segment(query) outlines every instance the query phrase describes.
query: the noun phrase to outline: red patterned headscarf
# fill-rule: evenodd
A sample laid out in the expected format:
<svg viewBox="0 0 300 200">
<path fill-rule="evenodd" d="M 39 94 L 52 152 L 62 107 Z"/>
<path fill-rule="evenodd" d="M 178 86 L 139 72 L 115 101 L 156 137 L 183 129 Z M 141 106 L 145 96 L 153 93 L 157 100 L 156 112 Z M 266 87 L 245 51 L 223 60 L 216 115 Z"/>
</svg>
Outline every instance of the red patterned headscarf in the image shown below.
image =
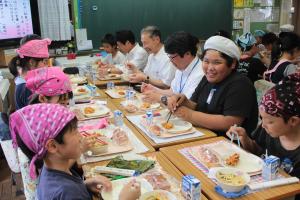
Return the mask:
<svg viewBox="0 0 300 200">
<path fill-rule="evenodd" d="M 263 97 L 259 108 L 266 112 L 267 113 L 273 116 L 280 117 L 284 117 L 282 118 L 287 119 L 293 116 L 295 116 L 300 117 L 300 73 L 296 73 L 286 77 L 280 82 L 268 91 L 267 92 Z"/>
</svg>

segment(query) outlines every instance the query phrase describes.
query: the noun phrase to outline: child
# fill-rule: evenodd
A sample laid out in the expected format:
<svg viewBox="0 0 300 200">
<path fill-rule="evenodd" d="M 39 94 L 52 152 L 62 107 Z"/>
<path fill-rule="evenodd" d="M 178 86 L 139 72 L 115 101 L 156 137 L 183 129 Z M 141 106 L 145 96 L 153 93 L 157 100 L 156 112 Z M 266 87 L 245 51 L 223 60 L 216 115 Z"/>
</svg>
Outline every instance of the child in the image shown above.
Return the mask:
<svg viewBox="0 0 300 200">
<path fill-rule="evenodd" d="M 112 55 L 112 63 L 113 65 L 118 64 L 123 64 L 125 61 L 125 56 L 119 51 L 117 47 L 117 43 L 115 37 L 111 34 L 106 34 L 102 40 L 101 39 L 102 45 L 103 47 L 106 52 Z"/>
<path fill-rule="evenodd" d="M 227 136 L 231 137 L 231 132 L 234 132 L 238 134 L 243 148 L 260 156 L 267 149 L 269 155 L 274 155 L 280 158 L 283 163 L 288 162 L 292 164 L 292 167 L 284 168 L 286 172 L 293 176 L 300 178 L 300 97 L 300 73 L 296 73 L 284 78 L 279 84 L 278 84 L 271 89 L 264 95 L 259 108 L 260 115 L 262 119 L 261 125 L 251 134 L 251 138 L 247 136 L 245 129 L 238 127 L 231 127 L 227 134 Z"/>
<path fill-rule="evenodd" d="M 41 40 L 35 39 L 37 40 L 31 40 L 22 45 L 17 51 L 18 55 L 11 60 L 9 64 L 9 69 L 12 74 L 17 78 L 15 80 L 16 84 L 15 95 L 15 99 L 16 109 L 19 109 L 29 104 L 29 97 L 31 93 L 25 86 L 26 84 L 24 78 L 27 72 L 34 69 L 41 67 L 47 66 L 45 59 L 49 58 L 48 45 L 52 42 L 48 39 Z"/>
<path fill-rule="evenodd" d="M 276 84 L 277 83 L 283 79 L 284 77 L 294 73 L 297 71 L 297 66 L 293 64 L 292 65 L 292 61 L 296 59 L 299 55 L 300 51 L 300 37 L 295 33 L 290 33 L 286 32 L 288 33 L 281 33 L 279 36 L 279 40 L 275 42 L 272 46 L 271 59 L 271 63 L 269 69 L 264 74 L 265 79 L 272 82 Z"/>
<path fill-rule="evenodd" d="M 265 66 L 260 59 L 256 58 L 255 56 L 258 51 L 258 49 L 256 46 L 257 41 L 251 33 L 246 33 L 244 34 L 238 38 L 237 43 L 242 52 L 242 53 L 237 70 L 239 72 L 247 76 L 253 83 L 258 80 L 262 78 L 263 74 L 267 68 Z"/>
<path fill-rule="evenodd" d="M 10 128 L 15 146 L 18 145 L 30 160 L 30 177 L 34 179 L 37 177 L 38 170 L 38 161 L 43 160 L 44 164 L 43 168 L 41 169 L 37 191 L 37 199 L 47 200 L 48 199 L 78 199 L 83 200 L 92 199 L 91 193 L 100 193 L 99 184 L 105 190 L 111 190 L 111 184 L 109 180 L 102 176 L 98 176 L 84 181 L 74 171 L 70 170 L 70 161 L 78 159 L 81 153 L 80 144 L 81 140 L 77 128 L 77 120 L 74 114 L 63 106 L 56 104 L 45 104 L 30 105 L 17 111 L 11 115 L 10 124 Z M 124 197 L 139 195 L 140 189 L 140 185 L 134 182 L 130 182 L 131 187 L 124 187 L 122 194 L 125 194 L 119 199 L 126 200 L 131 200 Z"/>
<path fill-rule="evenodd" d="M 30 89 L 33 94 L 29 104 L 40 103 L 58 103 L 62 105 L 66 106 L 71 98 L 73 98 L 73 95 L 70 81 L 67 75 L 64 74 L 60 67 L 45 67 L 43 68 L 36 69 L 27 73 L 26 80 L 26 88 Z"/>
</svg>

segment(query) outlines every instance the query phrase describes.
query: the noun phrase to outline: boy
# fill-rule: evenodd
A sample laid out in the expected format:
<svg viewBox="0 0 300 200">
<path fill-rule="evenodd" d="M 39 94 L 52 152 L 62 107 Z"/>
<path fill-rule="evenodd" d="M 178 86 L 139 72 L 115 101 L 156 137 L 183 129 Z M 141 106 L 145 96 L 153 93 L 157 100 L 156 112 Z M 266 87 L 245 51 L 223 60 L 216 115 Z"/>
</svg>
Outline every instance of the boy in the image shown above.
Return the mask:
<svg viewBox="0 0 300 200">
<path fill-rule="evenodd" d="M 38 185 L 36 199 L 45 200 L 81 199 L 82 200 L 92 199 L 91 193 L 99 194 L 101 187 L 105 190 L 111 190 L 111 183 L 107 178 L 100 176 L 83 181 L 79 175 L 70 169 L 74 159 L 78 159 L 81 153 L 81 137 L 77 129 L 77 120 L 74 114 L 63 106 L 56 104 L 45 104 L 40 104 L 30 105 L 23 108 L 11 115 L 10 123 L 10 127 L 14 144 L 19 146 L 25 155 L 29 158 L 30 162 L 29 168 L 31 178 L 36 178 L 39 166 L 39 161 L 43 160 L 43 166 L 41 170 Z M 130 182 L 131 186 L 123 187 L 127 190 L 123 192 L 125 198 L 128 193 L 139 195 L 140 187 L 137 183 Z M 122 198 L 122 200 L 130 200 Z"/>
</svg>

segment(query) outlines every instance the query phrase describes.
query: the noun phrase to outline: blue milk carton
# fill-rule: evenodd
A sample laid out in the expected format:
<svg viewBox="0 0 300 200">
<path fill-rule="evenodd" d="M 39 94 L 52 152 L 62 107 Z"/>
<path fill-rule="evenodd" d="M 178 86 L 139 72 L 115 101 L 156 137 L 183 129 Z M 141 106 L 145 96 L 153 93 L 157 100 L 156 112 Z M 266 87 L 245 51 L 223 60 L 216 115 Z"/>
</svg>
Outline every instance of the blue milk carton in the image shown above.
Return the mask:
<svg viewBox="0 0 300 200">
<path fill-rule="evenodd" d="M 277 176 L 280 164 L 280 159 L 278 157 L 271 155 L 264 159 L 264 160 L 262 172 L 262 176 L 264 180 L 270 181 L 275 179 Z"/>
<path fill-rule="evenodd" d="M 181 187 L 182 193 L 183 195 L 186 200 L 200 200 L 201 198 L 201 183 L 198 179 L 191 175 L 187 175 L 182 178 L 182 189 Z"/>
</svg>

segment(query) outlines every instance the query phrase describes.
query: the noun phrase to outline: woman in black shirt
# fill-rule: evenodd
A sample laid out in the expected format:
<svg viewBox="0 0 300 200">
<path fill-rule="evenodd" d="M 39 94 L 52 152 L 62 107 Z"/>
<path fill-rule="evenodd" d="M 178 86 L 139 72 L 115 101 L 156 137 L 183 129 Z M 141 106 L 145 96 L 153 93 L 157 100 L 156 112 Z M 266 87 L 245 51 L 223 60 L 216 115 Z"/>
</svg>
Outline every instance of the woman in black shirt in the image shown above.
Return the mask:
<svg viewBox="0 0 300 200">
<path fill-rule="evenodd" d="M 226 130 L 234 124 L 240 125 L 249 131 L 253 131 L 256 127 L 257 123 L 258 112 L 255 89 L 250 80 L 246 77 L 236 72 L 236 68 L 240 55 L 240 51 L 232 40 L 219 36 L 213 36 L 207 40 L 204 46 L 204 51 L 202 61 L 202 66 L 205 74 L 189 101 L 184 95 L 180 94 L 175 95 L 168 98 L 168 108 L 174 112 L 179 117 L 190 122 L 194 125 L 204 127 L 213 131 L 220 135 L 225 135 Z"/>
</svg>

